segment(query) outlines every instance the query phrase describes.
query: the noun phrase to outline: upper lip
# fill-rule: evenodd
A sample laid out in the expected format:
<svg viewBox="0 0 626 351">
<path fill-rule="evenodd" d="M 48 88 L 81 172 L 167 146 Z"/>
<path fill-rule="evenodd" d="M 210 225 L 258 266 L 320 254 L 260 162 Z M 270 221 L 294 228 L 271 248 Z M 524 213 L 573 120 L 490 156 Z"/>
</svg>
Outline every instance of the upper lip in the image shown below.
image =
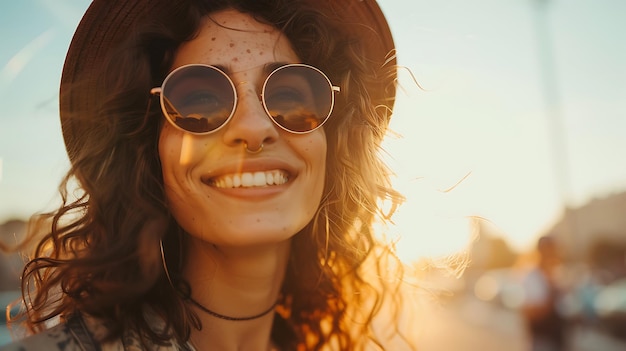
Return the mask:
<svg viewBox="0 0 626 351">
<path fill-rule="evenodd" d="M 291 180 L 293 178 L 298 174 L 296 168 L 292 165 L 280 159 L 268 158 L 257 158 L 253 159 L 245 159 L 240 162 L 232 162 L 228 164 L 221 165 L 207 172 L 202 174 L 201 179 L 203 183 L 208 184 L 210 183 L 212 179 L 225 175 L 232 174 L 239 174 L 249 172 L 249 173 L 277 170 L 281 170 L 286 172 Z"/>
</svg>

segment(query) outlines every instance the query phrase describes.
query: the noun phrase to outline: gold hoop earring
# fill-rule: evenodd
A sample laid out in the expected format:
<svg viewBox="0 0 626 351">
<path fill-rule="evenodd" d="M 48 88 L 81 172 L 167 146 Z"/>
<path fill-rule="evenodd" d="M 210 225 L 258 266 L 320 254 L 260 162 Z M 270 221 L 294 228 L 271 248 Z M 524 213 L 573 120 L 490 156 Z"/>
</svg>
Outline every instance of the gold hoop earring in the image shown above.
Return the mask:
<svg viewBox="0 0 626 351">
<path fill-rule="evenodd" d="M 324 261 L 324 265 L 328 266 L 329 247 L 330 227 L 330 221 L 328 215 L 328 207 L 324 206 L 325 231 L 325 246 Z"/>
<path fill-rule="evenodd" d="M 167 279 L 172 288 L 176 290 L 170 276 L 165 257 L 163 245 L 163 241 L 161 238 L 159 242 L 160 246 L 161 259 L 164 271 Z"/>
</svg>

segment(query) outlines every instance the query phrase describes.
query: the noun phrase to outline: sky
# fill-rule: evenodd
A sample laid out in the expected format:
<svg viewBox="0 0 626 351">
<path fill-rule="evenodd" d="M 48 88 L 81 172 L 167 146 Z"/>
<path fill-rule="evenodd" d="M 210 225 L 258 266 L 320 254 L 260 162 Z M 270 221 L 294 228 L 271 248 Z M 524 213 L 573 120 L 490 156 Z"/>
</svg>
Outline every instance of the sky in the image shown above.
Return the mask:
<svg viewBox="0 0 626 351">
<path fill-rule="evenodd" d="M 471 240 L 470 219 L 475 216 L 489 221 L 514 248 L 522 250 L 533 245 L 536 237 L 557 221 L 564 206 L 580 206 L 591 199 L 626 190 L 626 21 L 626 2 L 622 0 L 411 0 L 378 0 L 392 27 L 400 68 L 398 100 L 383 155 L 395 173 L 394 184 L 408 198 L 395 217 L 395 225 L 387 230 L 399 239 L 398 254 L 406 260 L 451 254 L 464 249 Z M 89 2 L 85 0 L 25 0 L 0 3 L 0 222 L 51 208 L 57 203 L 57 187 L 68 167 L 58 116 L 58 87 L 65 54 L 74 30 Z"/>
</svg>

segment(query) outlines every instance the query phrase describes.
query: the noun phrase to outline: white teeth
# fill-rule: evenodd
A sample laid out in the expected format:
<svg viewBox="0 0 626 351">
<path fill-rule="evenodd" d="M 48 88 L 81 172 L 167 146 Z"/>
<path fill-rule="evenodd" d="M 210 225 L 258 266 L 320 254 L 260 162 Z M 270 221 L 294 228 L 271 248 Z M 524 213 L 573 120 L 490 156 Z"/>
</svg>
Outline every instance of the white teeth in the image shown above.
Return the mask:
<svg viewBox="0 0 626 351">
<path fill-rule="evenodd" d="M 253 174 L 253 179 L 252 181 L 254 186 L 263 186 L 267 184 L 266 182 L 266 178 L 265 173 L 261 172 L 257 172 Z"/>
<path fill-rule="evenodd" d="M 252 173 L 250 172 L 245 172 L 240 174 L 224 175 L 212 180 L 212 185 L 218 188 L 228 188 L 251 187 L 259 187 L 285 184 L 288 179 L 287 174 L 279 170 L 271 170 L 273 171 L 257 172 Z"/>
<path fill-rule="evenodd" d="M 252 185 L 253 183 L 253 174 L 249 173 L 243 173 L 241 176 L 241 182 L 242 186 L 246 186 L 247 187 Z"/>
</svg>

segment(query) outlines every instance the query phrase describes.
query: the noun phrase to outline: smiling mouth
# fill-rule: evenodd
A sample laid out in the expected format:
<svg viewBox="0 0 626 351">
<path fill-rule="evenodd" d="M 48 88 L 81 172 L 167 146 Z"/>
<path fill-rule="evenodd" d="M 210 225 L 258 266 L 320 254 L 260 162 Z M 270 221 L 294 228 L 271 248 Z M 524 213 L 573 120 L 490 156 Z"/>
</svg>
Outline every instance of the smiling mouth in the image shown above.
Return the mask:
<svg viewBox="0 0 626 351">
<path fill-rule="evenodd" d="M 219 188 L 229 189 L 230 188 L 240 188 L 263 187 L 286 184 L 289 179 L 288 173 L 282 170 L 273 170 L 269 171 L 247 172 L 236 174 L 229 174 L 210 179 L 208 183 L 212 186 Z"/>
</svg>

